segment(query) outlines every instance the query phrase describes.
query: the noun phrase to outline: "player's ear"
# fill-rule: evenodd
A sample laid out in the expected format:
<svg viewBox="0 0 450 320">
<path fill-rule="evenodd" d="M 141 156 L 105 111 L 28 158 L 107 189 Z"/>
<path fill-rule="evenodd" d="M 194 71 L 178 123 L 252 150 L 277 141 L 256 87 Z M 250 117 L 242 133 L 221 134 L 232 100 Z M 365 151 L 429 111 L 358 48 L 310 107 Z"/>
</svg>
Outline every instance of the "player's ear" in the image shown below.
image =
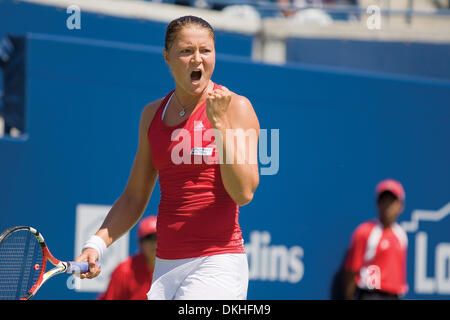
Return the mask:
<svg viewBox="0 0 450 320">
<path fill-rule="evenodd" d="M 164 49 L 163 52 L 163 56 L 166 63 L 168 63 L 168 53 L 166 49 Z"/>
</svg>

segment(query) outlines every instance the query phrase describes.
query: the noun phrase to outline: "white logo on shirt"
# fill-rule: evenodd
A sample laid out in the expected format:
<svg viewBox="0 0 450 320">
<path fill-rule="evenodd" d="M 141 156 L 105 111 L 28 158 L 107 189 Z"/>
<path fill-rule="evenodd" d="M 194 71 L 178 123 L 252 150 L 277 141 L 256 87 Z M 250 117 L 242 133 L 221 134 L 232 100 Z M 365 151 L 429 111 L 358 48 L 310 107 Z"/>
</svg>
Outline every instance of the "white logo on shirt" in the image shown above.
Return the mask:
<svg viewBox="0 0 450 320">
<path fill-rule="evenodd" d="M 202 122 L 203 121 L 195 121 L 194 130 L 195 131 L 201 131 L 205 130 L 205 128 Z"/>
<path fill-rule="evenodd" d="M 381 241 L 380 245 L 380 249 L 384 250 L 388 249 L 390 244 L 388 240 L 386 239 L 385 239 Z"/>
</svg>

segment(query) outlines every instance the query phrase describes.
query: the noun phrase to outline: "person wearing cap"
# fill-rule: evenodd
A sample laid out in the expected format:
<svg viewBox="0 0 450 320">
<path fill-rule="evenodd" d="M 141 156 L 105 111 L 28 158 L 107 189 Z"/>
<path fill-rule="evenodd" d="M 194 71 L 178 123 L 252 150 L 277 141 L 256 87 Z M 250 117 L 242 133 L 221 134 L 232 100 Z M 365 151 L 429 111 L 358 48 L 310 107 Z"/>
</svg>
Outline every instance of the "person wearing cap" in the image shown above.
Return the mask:
<svg viewBox="0 0 450 320">
<path fill-rule="evenodd" d="M 128 258 L 117 266 L 113 272 L 106 292 L 99 296 L 97 300 L 147 300 L 147 293 L 150 289 L 155 261 L 156 249 L 156 224 L 157 220 L 156 216 L 148 216 L 139 222 L 138 229 L 139 253 Z"/>
<path fill-rule="evenodd" d="M 359 225 L 353 233 L 350 246 L 344 264 L 345 299 L 371 300 L 398 299 L 406 293 L 408 289 L 406 278 L 407 236 L 401 227 L 395 222 L 404 208 L 405 200 L 405 192 L 400 182 L 390 179 L 380 181 L 376 188 L 376 204 L 378 212 L 378 219 L 365 222 Z"/>
</svg>

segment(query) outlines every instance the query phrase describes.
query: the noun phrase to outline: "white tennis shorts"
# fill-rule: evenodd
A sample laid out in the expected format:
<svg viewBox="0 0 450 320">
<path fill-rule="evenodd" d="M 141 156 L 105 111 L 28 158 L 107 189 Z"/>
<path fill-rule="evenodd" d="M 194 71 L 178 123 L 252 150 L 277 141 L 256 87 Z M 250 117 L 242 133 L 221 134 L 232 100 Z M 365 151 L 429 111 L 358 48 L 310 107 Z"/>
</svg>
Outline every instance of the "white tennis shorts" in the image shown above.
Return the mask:
<svg viewBox="0 0 450 320">
<path fill-rule="evenodd" d="M 156 258 L 151 288 L 147 295 L 149 300 L 245 300 L 247 296 L 248 282 L 248 263 L 246 254 L 220 254 L 216 255 L 194 258 L 170 260 Z"/>
</svg>

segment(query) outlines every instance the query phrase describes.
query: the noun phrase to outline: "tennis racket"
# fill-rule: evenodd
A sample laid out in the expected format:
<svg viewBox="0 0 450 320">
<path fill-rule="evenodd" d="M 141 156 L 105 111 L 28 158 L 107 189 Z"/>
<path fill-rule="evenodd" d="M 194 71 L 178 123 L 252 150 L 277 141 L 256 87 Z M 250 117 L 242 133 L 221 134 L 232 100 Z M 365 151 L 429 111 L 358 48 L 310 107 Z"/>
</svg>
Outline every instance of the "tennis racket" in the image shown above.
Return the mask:
<svg viewBox="0 0 450 320">
<path fill-rule="evenodd" d="M 88 262 L 66 262 L 56 259 L 50 252 L 46 244 L 42 235 L 35 228 L 24 226 L 18 226 L 7 229 L 0 236 L 0 300 L 27 300 L 34 296 L 43 284 L 49 279 L 57 274 L 66 273 L 83 273 L 88 272 L 89 266 Z M 55 267 L 46 272 L 47 260 Z"/>
</svg>

